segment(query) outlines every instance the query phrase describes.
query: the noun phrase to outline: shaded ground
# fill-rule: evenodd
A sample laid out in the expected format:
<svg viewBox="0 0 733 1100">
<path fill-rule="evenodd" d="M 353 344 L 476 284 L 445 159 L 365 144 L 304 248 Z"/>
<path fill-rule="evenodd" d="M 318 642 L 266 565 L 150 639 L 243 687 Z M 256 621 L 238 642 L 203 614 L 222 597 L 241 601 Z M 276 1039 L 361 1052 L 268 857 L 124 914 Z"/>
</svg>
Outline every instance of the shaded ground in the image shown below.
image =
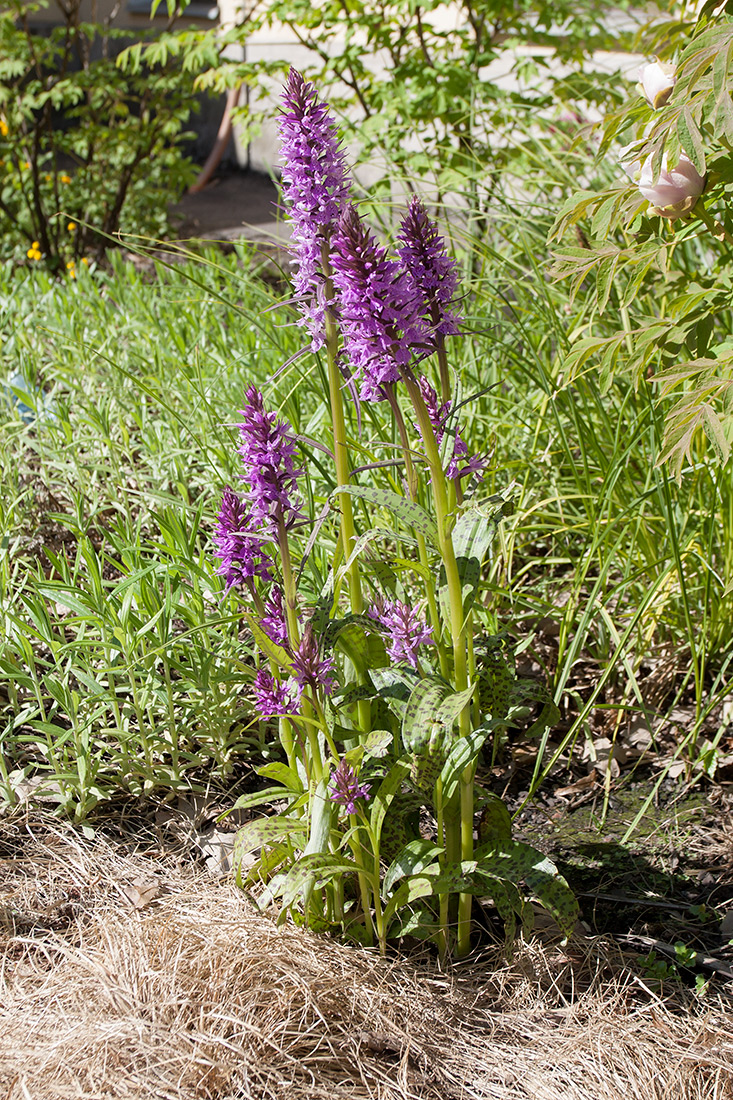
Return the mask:
<svg viewBox="0 0 733 1100">
<path fill-rule="evenodd" d="M 250 171 L 225 174 L 217 177 L 198 194 L 187 194 L 172 208 L 171 213 L 179 236 L 184 239 L 193 237 L 211 240 L 234 240 L 241 237 L 256 241 L 267 240 L 282 242 L 288 240 L 289 234 L 278 208 L 278 192 L 273 182 L 265 175 Z"/>
</svg>

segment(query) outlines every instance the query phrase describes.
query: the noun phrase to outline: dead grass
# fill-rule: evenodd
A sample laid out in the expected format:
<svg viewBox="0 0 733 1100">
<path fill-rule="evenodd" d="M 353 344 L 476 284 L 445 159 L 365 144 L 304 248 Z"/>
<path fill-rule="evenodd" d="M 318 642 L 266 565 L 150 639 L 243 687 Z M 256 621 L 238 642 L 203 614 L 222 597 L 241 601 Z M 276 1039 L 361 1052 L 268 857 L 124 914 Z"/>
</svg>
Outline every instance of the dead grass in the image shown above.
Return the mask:
<svg viewBox="0 0 733 1100">
<path fill-rule="evenodd" d="M 444 974 L 426 957 L 389 960 L 287 927 L 281 929 L 253 910 L 238 890 L 193 868 L 130 851 L 129 844 L 84 839 L 60 825 L 16 823 L 2 825 L 0 1064 L 0 1100 L 128 1100 L 367 1100 L 471 1100 L 724 1100 L 733 1096 L 733 1013 L 719 997 L 702 1006 L 684 992 L 664 1001 L 649 991 L 602 942 L 580 940 L 567 950 L 535 943 L 523 945 L 509 966 L 492 950 Z"/>
</svg>

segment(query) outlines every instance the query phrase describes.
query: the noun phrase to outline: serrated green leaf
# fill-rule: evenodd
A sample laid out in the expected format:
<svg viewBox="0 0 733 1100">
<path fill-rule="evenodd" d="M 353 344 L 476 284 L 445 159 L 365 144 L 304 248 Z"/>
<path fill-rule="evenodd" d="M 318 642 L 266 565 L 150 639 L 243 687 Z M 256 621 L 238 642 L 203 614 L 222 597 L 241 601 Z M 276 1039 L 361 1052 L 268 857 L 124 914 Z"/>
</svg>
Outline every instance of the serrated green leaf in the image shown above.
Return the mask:
<svg viewBox="0 0 733 1100">
<path fill-rule="evenodd" d="M 706 172 L 706 165 L 704 145 L 700 131 L 689 104 L 686 104 L 680 113 L 677 123 L 677 132 L 680 144 L 682 148 L 694 165 L 698 172 L 703 176 Z M 670 151 L 670 157 L 675 155 Z"/>
</svg>

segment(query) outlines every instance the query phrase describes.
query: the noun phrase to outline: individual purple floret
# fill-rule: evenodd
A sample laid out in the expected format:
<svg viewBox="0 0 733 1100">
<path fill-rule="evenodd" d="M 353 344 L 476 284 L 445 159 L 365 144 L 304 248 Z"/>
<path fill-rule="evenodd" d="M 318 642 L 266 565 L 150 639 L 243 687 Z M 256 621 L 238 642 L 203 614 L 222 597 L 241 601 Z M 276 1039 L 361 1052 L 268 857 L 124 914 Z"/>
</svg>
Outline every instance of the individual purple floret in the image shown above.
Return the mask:
<svg viewBox="0 0 733 1100">
<path fill-rule="evenodd" d="M 445 472 L 448 479 L 459 480 L 473 473 L 480 473 L 484 466 L 484 460 L 477 456 L 468 457 L 468 448 L 457 429 L 454 438 L 453 452 L 450 458 Z M 421 376 L 418 380 L 421 393 L 426 406 L 438 445 L 440 445 L 445 433 L 446 422 L 450 414 L 451 402 L 439 403 L 436 392 L 425 377 Z"/>
<path fill-rule="evenodd" d="M 283 602 L 283 597 L 281 589 L 275 585 L 272 590 L 268 599 L 265 604 L 264 611 L 260 621 L 261 625 L 272 641 L 281 646 L 287 646 L 289 641 L 288 630 Z"/>
<path fill-rule="evenodd" d="M 273 562 L 266 549 L 267 543 L 261 538 L 261 532 L 257 532 L 247 505 L 230 487 L 226 487 L 223 494 L 213 539 L 216 556 L 222 560 L 216 573 L 225 578 L 226 590 L 249 581 L 256 577 L 265 582 L 272 581 Z"/>
<path fill-rule="evenodd" d="M 265 412 L 262 394 L 253 386 L 246 391 L 246 405 L 241 411 L 243 421 L 238 425 L 241 443 L 238 449 L 244 466 L 244 479 L 249 485 L 249 499 L 252 522 L 276 537 L 280 535 L 280 524 L 286 530 L 303 517 L 300 508 L 301 501 L 297 491 L 297 478 L 302 471 L 295 468 L 296 441 L 289 430 L 289 425 L 278 419 L 276 414 Z"/>
<path fill-rule="evenodd" d="M 333 281 L 338 291 L 338 303 L 344 347 L 356 375 L 361 381 L 360 396 L 362 400 L 377 401 L 385 399 L 384 385 L 398 381 L 400 376 L 399 368 L 409 364 L 413 352 L 430 350 L 430 333 L 422 318 L 422 303 L 415 283 L 407 275 L 399 262 L 388 257 L 386 250 L 363 225 L 356 210 L 351 206 L 342 217 L 332 244 Z"/>
<path fill-rule="evenodd" d="M 370 784 L 359 784 L 355 769 L 343 758 L 335 770 L 331 777 L 329 792 L 331 800 L 344 806 L 348 814 L 357 813 L 356 800 L 361 799 L 367 800 L 370 793 Z"/>
<path fill-rule="evenodd" d="M 381 625 L 385 633 L 386 650 L 389 656 L 395 662 L 406 662 L 416 669 L 417 665 L 417 650 L 421 645 L 434 644 L 432 626 L 427 625 L 417 612 L 407 604 L 397 600 L 391 601 L 380 599 L 369 609 L 368 614 Z"/>
<path fill-rule="evenodd" d="M 409 278 L 416 284 L 421 300 L 424 314 L 429 318 L 433 331 L 437 334 L 443 336 L 456 334 L 459 330 L 456 313 L 452 308 L 458 285 L 458 276 L 454 261 L 448 256 L 444 242 L 436 226 L 430 219 L 421 201 L 417 196 L 413 196 L 396 237 L 401 243 L 397 250 Z"/>
<path fill-rule="evenodd" d="M 283 112 L 279 120 L 281 144 L 283 193 L 293 225 L 296 273 L 294 283 L 296 293 L 301 300 L 304 325 L 311 335 L 314 352 L 323 346 L 325 332 L 324 315 L 327 304 L 322 273 L 322 245 L 327 243 L 340 214 L 349 202 L 349 186 L 335 122 L 326 105 L 319 101 L 315 88 L 295 70 L 291 68 L 283 96 Z"/>
<path fill-rule="evenodd" d="M 334 662 L 329 658 L 320 658 L 318 644 L 310 623 L 306 623 L 300 643 L 293 657 L 292 668 L 294 678 L 301 690 L 309 688 L 314 691 L 321 690 L 327 695 L 331 694 L 335 686 L 335 680 L 330 674 Z"/>
<path fill-rule="evenodd" d="M 298 713 L 300 698 L 300 692 L 292 682 L 280 683 L 264 668 L 260 668 L 256 674 L 253 686 L 255 708 L 260 718 L 265 719 L 290 715 Z"/>
</svg>

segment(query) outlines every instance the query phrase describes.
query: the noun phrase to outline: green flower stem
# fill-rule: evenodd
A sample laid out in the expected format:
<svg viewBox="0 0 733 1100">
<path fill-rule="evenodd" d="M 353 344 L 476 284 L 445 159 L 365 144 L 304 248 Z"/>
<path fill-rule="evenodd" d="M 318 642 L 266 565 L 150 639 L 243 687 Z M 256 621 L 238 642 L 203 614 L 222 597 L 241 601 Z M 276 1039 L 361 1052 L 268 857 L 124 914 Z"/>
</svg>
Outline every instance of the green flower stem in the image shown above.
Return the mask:
<svg viewBox="0 0 733 1100">
<path fill-rule="evenodd" d="M 441 962 L 446 962 L 448 947 L 449 908 L 449 896 L 446 892 L 439 895 L 440 919 L 440 930 L 438 938 L 438 949 Z M 442 841 L 444 834 L 444 807 L 442 787 L 442 781 L 439 776 L 435 785 L 435 799 L 437 830 L 439 841 Z M 439 859 L 441 866 L 445 865 L 447 854 L 444 850 Z"/>
<path fill-rule="evenodd" d="M 399 433 L 405 464 L 410 497 L 414 501 L 417 497 L 417 478 L 412 460 L 412 455 L 404 419 L 392 383 L 384 387 Z M 441 674 L 447 679 L 449 674 L 447 654 L 441 640 L 442 632 L 442 624 L 433 586 L 426 582 L 426 591 L 429 616 L 440 661 Z M 429 571 L 429 560 L 425 538 L 421 532 L 415 531 L 418 547 L 419 558 L 422 565 Z"/>
<path fill-rule="evenodd" d="M 338 366 L 338 328 L 332 312 L 326 308 L 325 324 L 329 393 L 334 443 L 334 454 L 338 487 L 349 486 L 351 475 L 341 388 L 341 378 Z M 348 493 L 339 493 L 343 554 L 347 560 L 352 548 L 355 534 L 352 499 Z M 358 558 L 354 558 L 349 568 L 349 588 L 352 613 L 361 614 L 364 608 Z M 323 245 L 322 262 L 325 279 L 325 295 L 327 301 L 332 301 L 335 292 L 331 278 L 327 247 Z"/>
<path fill-rule="evenodd" d="M 298 646 L 300 639 L 299 627 L 297 617 L 297 599 L 295 577 L 293 572 L 288 539 L 282 518 L 278 522 L 278 544 L 280 552 L 283 581 L 283 589 L 285 609 L 289 640 L 293 650 Z"/>
<path fill-rule="evenodd" d="M 415 411 L 431 472 L 438 530 L 439 546 L 445 570 L 449 596 L 450 622 L 454 661 L 454 682 L 457 691 L 465 690 L 468 684 L 467 645 L 466 640 L 467 632 L 464 620 L 462 587 L 451 536 L 452 523 L 448 507 L 448 488 L 432 424 L 418 385 L 411 371 L 405 370 L 402 375 Z M 460 812 L 453 802 L 445 808 L 445 842 L 448 861 L 473 857 L 473 815 L 474 801 L 472 769 L 467 768 L 460 780 Z M 457 957 L 464 957 L 470 951 L 470 939 L 472 896 L 459 894 L 457 945 Z M 464 708 L 459 717 L 459 736 L 466 737 L 471 731 L 470 704 Z"/>
<path fill-rule="evenodd" d="M 436 347 L 439 366 L 440 383 L 441 391 L 441 402 L 444 404 L 451 400 L 450 376 L 444 336 L 441 334 L 437 334 L 436 339 Z M 438 324 L 439 318 L 436 309 L 433 312 L 433 324 Z"/>
<path fill-rule="evenodd" d="M 342 396 L 341 378 L 338 366 L 338 327 L 333 313 L 327 308 L 325 312 L 325 325 L 329 392 L 337 483 L 339 487 L 349 486 L 351 474 Z M 355 534 L 352 499 L 349 493 L 340 492 L 339 499 L 342 552 L 347 561 L 353 547 Z M 363 614 L 364 604 L 358 557 L 354 557 L 348 568 L 349 599 L 353 614 Z M 357 702 L 358 723 L 362 733 L 365 737 L 371 729 L 371 706 L 369 700 L 362 699 Z M 331 278 L 328 246 L 324 244 L 322 250 L 322 265 L 325 278 L 325 295 L 327 301 L 332 301 L 335 292 Z M 364 669 L 354 664 L 358 680 L 364 683 Z"/>
<path fill-rule="evenodd" d="M 359 837 L 358 819 L 356 814 L 349 814 L 349 820 L 351 828 L 350 832 L 349 845 L 355 862 L 359 868 L 358 879 L 362 909 L 364 914 L 364 921 L 367 937 L 367 946 L 373 946 L 375 931 L 371 913 L 370 894 L 370 887 L 366 870 L 363 846 Z M 377 884 L 373 892 L 376 897 L 379 890 L 379 875 L 377 871 Z"/>
</svg>

